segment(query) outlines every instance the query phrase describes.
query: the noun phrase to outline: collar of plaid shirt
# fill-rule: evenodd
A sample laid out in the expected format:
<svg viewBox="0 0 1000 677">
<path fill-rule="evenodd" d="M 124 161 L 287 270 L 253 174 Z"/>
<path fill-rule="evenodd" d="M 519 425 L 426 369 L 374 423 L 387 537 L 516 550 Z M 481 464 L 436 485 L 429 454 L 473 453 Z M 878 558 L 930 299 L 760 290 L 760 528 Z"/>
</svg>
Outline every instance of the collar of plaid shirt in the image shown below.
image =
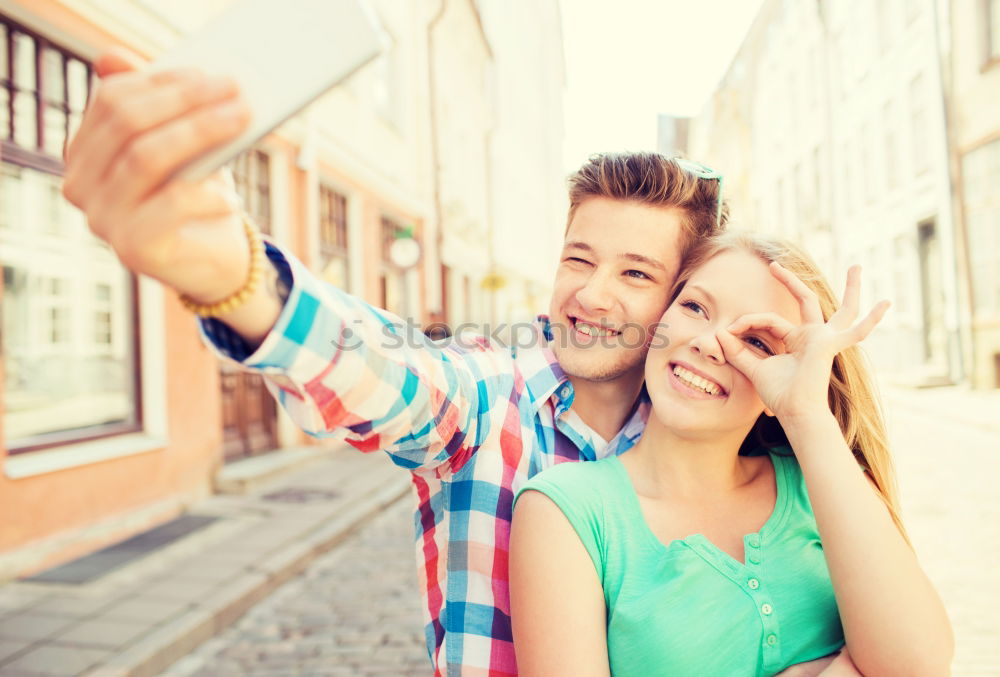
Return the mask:
<svg viewBox="0 0 1000 677">
<path fill-rule="evenodd" d="M 398 319 L 317 279 L 291 255 L 269 242 L 266 253 L 292 291 L 272 333 L 253 354 L 222 322 L 202 320 L 201 331 L 212 348 L 260 373 L 278 387 L 273 391 L 293 419 L 311 435 L 340 438 L 364 451 L 384 450 L 395 463 L 410 470 L 418 505 L 415 516 L 418 576 L 425 605 L 425 636 L 435 675 L 500 677 L 516 674 L 509 611 L 507 554 L 513 495 L 532 475 L 559 463 L 603 458 L 630 449 L 642 433 L 651 408 L 644 391 L 624 428 L 607 444 L 572 412 L 573 388 L 545 340 L 532 347 L 514 350 L 482 340 L 444 345 L 425 342 L 416 349 L 379 350 L 375 344 Z M 346 350 L 330 339 L 332 329 L 350 326 L 363 338 L 359 349 Z M 541 315 L 536 329 L 550 342 L 549 320 Z M 429 421 L 419 418 L 421 411 L 435 414 Z"/>
</svg>

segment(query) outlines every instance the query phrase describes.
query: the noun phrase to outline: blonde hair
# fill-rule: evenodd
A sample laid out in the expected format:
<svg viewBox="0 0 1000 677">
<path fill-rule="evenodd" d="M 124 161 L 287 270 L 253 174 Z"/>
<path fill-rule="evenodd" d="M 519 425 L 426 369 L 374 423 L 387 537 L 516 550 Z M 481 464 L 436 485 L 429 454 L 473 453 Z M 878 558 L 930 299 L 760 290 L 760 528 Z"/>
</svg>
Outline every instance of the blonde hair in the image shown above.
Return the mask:
<svg viewBox="0 0 1000 677">
<path fill-rule="evenodd" d="M 685 169 L 673 158 L 654 152 L 596 153 L 578 170 L 569 177 L 569 209 L 567 221 L 567 231 L 578 206 L 588 198 L 601 197 L 644 204 L 656 207 L 674 207 L 682 212 L 681 255 L 698 241 L 722 231 L 728 218 L 728 209 L 725 203 L 719 208 L 720 182 L 715 179 L 702 178 Z"/>
<path fill-rule="evenodd" d="M 828 397 L 830 407 L 856 460 L 874 482 L 895 523 L 906 539 L 906 533 L 901 518 L 894 470 L 880 401 L 865 357 L 859 346 L 853 346 L 837 355 L 833 362 Z M 680 272 L 670 297 L 672 302 L 696 269 L 715 256 L 726 251 L 741 250 L 753 254 L 766 263 L 777 262 L 797 276 L 817 295 L 824 319 L 828 320 L 839 306 L 839 302 L 818 267 L 804 251 L 788 241 L 752 233 L 733 231 L 703 240 L 694 247 L 682 263 Z M 762 447 L 768 449 L 789 445 L 787 437 L 777 420 L 762 414 L 755 423 L 740 449 L 740 454 L 749 454 Z"/>
</svg>

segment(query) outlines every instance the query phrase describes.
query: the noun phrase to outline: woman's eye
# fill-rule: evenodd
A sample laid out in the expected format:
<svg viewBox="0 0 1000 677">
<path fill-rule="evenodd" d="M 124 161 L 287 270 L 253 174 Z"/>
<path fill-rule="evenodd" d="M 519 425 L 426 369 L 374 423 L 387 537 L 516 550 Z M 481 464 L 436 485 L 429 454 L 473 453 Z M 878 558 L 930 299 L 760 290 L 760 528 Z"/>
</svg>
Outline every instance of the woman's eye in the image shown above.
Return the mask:
<svg viewBox="0 0 1000 677">
<path fill-rule="evenodd" d="M 766 354 L 772 356 L 776 353 L 764 342 L 760 339 L 754 336 L 748 336 L 743 339 L 746 343 Z"/>
<path fill-rule="evenodd" d="M 682 307 L 690 310 L 695 313 L 703 313 L 703 310 L 699 304 L 693 301 L 685 301 L 681 303 Z"/>
<path fill-rule="evenodd" d="M 625 274 L 629 277 L 637 279 L 652 279 L 645 273 L 641 271 L 635 270 L 628 270 Z"/>
</svg>

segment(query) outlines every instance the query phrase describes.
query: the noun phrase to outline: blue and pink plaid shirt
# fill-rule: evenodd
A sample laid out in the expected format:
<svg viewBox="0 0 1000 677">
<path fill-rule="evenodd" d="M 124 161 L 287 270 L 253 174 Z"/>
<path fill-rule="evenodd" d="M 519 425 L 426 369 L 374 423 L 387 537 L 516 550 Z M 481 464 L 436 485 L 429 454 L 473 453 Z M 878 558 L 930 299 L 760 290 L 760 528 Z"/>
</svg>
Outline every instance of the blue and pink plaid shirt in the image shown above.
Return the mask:
<svg viewBox="0 0 1000 677">
<path fill-rule="evenodd" d="M 286 411 L 307 432 L 318 437 L 342 439 L 362 451 L 385 450 L 396 464 L 410 471 L 418 502 L 415 517 L 418 574 L 426 609 L 426 641 L 435 676 L 498 677 L 517 674 L 511 631 L 508 580 L 508 548 L 513 496 L 527 480 L 545 468 L 566 461 L 594 460 L 623 452 L 639 439 L 650 409 L 644 398 L 618 435 L 608 443 L 587 427 L 571 408 L 574 390 L 548 346 L 548 321 L 542 316 L 535 330 L 542 339 L 529 348 L 504 347 L 479 337 L 435 344 L 397 318 L 319 280 L 286 252 L 268 243 L 268 255 L 292 290 L 273 331 L 252 355 L 241 339 L 220 322 L 203 321 L 202 331 L 219 352 L 262 374 Z"/>
</svg>

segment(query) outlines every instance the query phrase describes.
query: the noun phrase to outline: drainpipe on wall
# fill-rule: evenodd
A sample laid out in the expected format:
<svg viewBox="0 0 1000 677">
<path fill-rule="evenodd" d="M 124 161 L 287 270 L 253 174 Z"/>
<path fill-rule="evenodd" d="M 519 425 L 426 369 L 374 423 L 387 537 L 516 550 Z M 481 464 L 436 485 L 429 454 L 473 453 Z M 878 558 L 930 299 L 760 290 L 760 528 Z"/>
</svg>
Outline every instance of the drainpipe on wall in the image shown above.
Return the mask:
<svg viewBox="0 0 1000 677">
<path fill-rule="evenodd" d="M 954 239 L 953 246 L 956 253 L 955 270 L 958 301 L 956 310 L 957 346 L 949 350 L 956 359 L 958 381 L 975 382 L 975 353 L 971 327 L 974 311 L 972 304 L 972 286 L 966 226 L 964 219 L 964 196 L 960 158 L 955 137 L 956 133 L 952 122 L 956 119 L 952 76 L 953 70 L 950 48 L 950 19 L 947 36 L 942 30 L 942 5 L 949 0 L 938 0 L 933 3 L 934 9 L 932 16 L 935 37 L 936 59 L 942 91 L 942 108 L 945 131 L 946 154 L 948 161 L 948 176 L 953 234 Z"/>
<path fill-rule="evenodd" d="M 441 173 L 437 116 L 436 112 L 437 90 L 434 62 L 434 31 L 439 24 L 445 12 L 447 0 L 440 0 L 438 7 L 427 26 L 427 53 L 430 141 L 432 168 L 433 194 L 435 229 L 434 246 L 436 250 L 435 258 L 438 270 L 432 271 L 431 280 L 437 282 L 437 290 L 432 298 L 439 298 L 436 307 L 429 308 L 433 321 L 448 322 L 449 318 L 445 316 L 444 300 L 441 296 L 442 277 L 441 273 L 443 244 L 443 212 L 441 202 L 440 177 Z"/>
</svg>

